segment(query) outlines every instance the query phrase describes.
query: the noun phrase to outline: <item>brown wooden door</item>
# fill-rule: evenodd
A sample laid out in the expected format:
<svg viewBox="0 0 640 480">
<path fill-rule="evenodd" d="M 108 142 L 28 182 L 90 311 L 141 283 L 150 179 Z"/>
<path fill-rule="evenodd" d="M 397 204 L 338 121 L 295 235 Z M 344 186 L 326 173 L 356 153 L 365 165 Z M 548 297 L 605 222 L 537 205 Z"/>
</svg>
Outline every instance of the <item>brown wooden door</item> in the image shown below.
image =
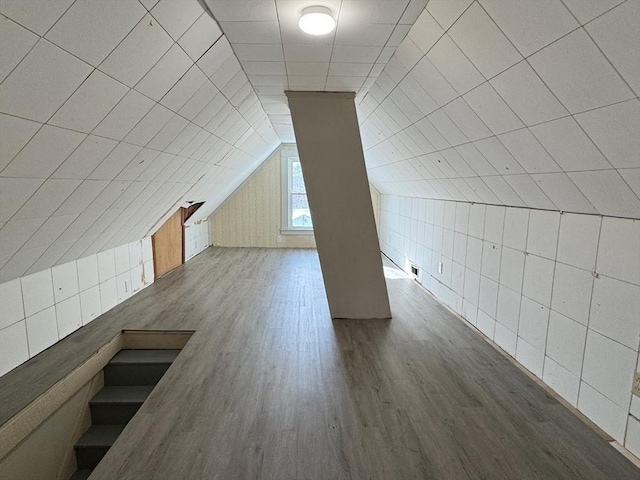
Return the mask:
<svg viewBox="0 0 640 480">
<path fill-rule="evenodd" d="M 155 278 L 158 278 L 182 264 L 184 260 L 184 252 L 183 209 L 179 209 L 164 223 L 152 237 Z"/>
</svg>

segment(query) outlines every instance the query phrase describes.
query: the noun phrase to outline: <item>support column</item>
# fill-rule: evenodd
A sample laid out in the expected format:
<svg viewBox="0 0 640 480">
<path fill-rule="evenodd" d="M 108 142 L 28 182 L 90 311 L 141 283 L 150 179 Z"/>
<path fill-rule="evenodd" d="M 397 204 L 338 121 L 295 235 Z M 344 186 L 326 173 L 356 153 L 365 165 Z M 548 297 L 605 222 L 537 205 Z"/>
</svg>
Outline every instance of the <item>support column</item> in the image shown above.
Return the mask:
<svg viewBox="0 0 640 480">
<path fill-rule="evenodd" d="M 316 243 L 332 318 L 361 319 L 391 318 L 388 296 L 383 270 L 368 181 L 354 100 L 355 94 L 351 92 L 307 92 L 287 91 L 287 95 L 312 218 Z"/>
</svg>

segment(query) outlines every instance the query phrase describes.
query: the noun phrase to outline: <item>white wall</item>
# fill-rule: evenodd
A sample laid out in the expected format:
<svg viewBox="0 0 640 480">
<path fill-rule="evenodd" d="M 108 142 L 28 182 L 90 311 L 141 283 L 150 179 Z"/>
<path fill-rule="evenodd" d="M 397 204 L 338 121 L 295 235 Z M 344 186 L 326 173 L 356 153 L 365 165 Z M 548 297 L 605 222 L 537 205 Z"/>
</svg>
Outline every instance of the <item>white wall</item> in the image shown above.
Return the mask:
<svg viewBox="0 0 640 480">
<path fill-rule="evenodd" d="M 137 241 L 0 284 L 0 376 L 6 373 L 127 299 L 153 282 L 154 278 L 151 237 Z"/>
<path fill-rule="evenodd" d="M 439 299 L 476 327 L 524 366 L 636 455 L 640 455 L 640 398 L 631 395 L 633 371 L 639 369 L 640 313 L 640 221 L 627 219 L 460 202 L 430 200 L 382 195 L 380 237 L 382 251 L 404 270 L 409 271 L 411 263 L 419 266 L 419 281 Z M 442 274 L 437 272 L 442 261 Z"/>
<path fill-rule="evenodd" d="M 185 262 L 189 260 L 204 250 L 209 246 L 209 223 L 207 219 L 199 221 L 184 226 L 185 244 Z"/>
</svg>

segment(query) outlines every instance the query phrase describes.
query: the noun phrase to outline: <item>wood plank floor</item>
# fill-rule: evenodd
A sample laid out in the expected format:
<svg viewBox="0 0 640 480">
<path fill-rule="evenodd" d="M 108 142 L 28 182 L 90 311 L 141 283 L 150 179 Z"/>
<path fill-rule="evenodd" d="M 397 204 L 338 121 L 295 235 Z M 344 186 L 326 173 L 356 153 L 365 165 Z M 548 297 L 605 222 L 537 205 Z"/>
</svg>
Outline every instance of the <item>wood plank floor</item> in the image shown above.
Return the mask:
<svg viewBox="0 0 640 480">
<path fill-rule="evenodd" d="M 210 249 L 0 380 L 1 424 L 123 328 L 194 329 L 196 333 L 91 477 L 92 480 L 193 479 L 245 480 L 249 479 L 308 480 L 357 479 L 512 479 L 640 479 L 640 471 L 571 413 L 408 278 L 387 279 L 394 319 L 390 321 L 330 321 L 316 252 L 311 250 Z"/>
</svg>

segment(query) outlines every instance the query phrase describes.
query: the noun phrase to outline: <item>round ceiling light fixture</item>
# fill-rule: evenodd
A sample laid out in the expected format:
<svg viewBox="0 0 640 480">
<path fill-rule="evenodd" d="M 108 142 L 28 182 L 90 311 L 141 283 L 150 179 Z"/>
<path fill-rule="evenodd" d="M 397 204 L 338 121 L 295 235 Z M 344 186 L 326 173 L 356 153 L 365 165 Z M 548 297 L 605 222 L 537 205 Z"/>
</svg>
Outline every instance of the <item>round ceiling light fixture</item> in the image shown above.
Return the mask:
<svg viewBox="0 0 640 480">
<path fill-rule="evenodd" d="M 321 6 L 306 7 L 302 12 L 302 15 L 299 21 L 299 27 L 304 32 L 311 35 L 324 35 L 330 33 L 335 29 L 336 23 L 329 8 Z"/>
</svg>

